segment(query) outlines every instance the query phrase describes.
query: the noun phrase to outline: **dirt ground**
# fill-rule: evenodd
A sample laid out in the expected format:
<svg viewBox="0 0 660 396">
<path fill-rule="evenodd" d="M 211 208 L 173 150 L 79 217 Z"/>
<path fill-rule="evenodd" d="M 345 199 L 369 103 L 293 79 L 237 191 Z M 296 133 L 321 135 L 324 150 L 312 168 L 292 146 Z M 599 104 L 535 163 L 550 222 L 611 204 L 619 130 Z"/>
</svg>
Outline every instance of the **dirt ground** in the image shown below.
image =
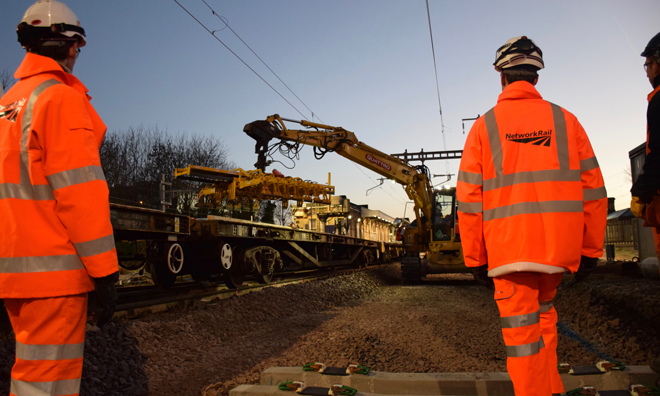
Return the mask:
<svg viewBox="0 0 660 396">
<path fill-rule="evenodd" d="M 273 288 L 219 302 L 203 311 L 184 306 L 164 313 L 117 321 L 96 332 L 88 331 L 81 395 L 226 395 L 229 389 L 239 384 L 258 383 L 260 372 L 271 366 L 299 366 L 312 361 L 324 362 L 329 365 L 364 364 L 377 371 L 414 372 L 504 371 L 506 357 L 501 337 L 499 315 L 490 291 L 476 284 L 470 275 L 435 276 L 418 286 L 401 286 L 399 268 L 396 264 L 326 280 Z M 626 364 L 648 364 L 649 360 L 660 355 L 660 281 L 641 278 L 594 275 L 585 282 L 573 285 L 569 276 L 561 286 L 555 303 L 560 319 L 559 360 L 577 365 L 594 363 L 601 358 L 617 359 Z M 8 392 L 9 371 L 13 363 L 14 343 L 10 333 L 0 343 L 0 392 Z"/>
</svg>

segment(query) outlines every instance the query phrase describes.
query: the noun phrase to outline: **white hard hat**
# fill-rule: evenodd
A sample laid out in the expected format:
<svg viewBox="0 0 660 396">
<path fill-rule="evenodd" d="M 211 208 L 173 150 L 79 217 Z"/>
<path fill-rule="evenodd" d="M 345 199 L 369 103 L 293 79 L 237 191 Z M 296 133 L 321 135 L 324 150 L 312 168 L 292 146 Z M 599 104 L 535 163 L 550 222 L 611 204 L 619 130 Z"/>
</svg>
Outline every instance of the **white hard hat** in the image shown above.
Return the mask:
<svg viewBox="0 0 660 396">
<path fill-rule="evenodd" d="M 39 0 L 27 9 L 17 29 L 19 40 L 24 47 L 39 40 L 48 39 L 55 39 L 58 34 L 77 39 L 79 43 L 77 47 L 82 47 L 86 45 L 85 32 L 75 14 L 68 6 L 61 2 L 54 0 Z"/>
<path fill-rule="evenodd" d="M 529 65 L 534 66 L 540 69 L 544 69 L 544 63 L 541 49 L 530 39 L 525 36 L 518 36 L 510 39 L 496 51 L 495 70 L 499 71 L 516 66 L 523 65 Z"/>
</svg>

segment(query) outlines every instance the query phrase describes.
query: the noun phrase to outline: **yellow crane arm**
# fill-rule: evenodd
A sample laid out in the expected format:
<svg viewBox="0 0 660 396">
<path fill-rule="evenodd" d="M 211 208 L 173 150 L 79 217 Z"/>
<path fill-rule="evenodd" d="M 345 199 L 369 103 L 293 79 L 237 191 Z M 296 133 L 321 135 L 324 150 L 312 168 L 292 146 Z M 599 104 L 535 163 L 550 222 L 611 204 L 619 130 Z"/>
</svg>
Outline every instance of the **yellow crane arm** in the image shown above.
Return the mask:
<svg viewBox="0 0 660 396">
<path fill-rule="evenodd" d="M 276 114 L 268 117 L 264 120 L 255 121 L 244 126 L 244 132 L 256 140 L 255 152 L 259 155 L 256 167 L 263 170 L 269 164 L 267 157 L 270 141 L 274 138 L 284 141 L 313 146 L 325 151 L 332 151 L 387 178 L 395 181 L 403 185 L 410 199 L 414 201 L 416 214 L 421 237 L 425 239 L 427 228 L 424 220 L 431 220 L 432 206 L 432 188 L 428 175 L 400 159 L 384 153 L 358 140 L 355 134 L 342 128 L 306 121 L 300 121 L 283 118 Z M 295 122 L 312 129 L 300 130 L 287 128 L 284 121 Z M 422 213 L 425 219 L 420 218 Z"/>
</svg>

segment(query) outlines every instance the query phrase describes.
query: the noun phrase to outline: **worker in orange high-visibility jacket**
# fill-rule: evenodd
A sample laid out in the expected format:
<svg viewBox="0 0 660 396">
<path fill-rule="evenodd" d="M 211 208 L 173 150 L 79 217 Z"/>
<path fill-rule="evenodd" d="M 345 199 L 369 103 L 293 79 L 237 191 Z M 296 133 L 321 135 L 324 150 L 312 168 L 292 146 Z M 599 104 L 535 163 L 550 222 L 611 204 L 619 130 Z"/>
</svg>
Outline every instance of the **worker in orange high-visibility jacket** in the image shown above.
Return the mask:
<svg viewBox="0 0 660 396">
<path fill-rule="evenodd" d="M 501 74 L 502 91 L 496 106 L 475 122 L 467 138 L 458 175 L 457 192 L 462 244 L 465 262 L 480 283 L 494 285 L 496 301 L 500 312 L 503 336 L 506 347 L 508 369 L 517 396 L 558 394 L 565 391 L 557 369 L 557 314 L 552 303 L 557 288 L 565 271 L 576 272 L 576 279 L 584 279 L 593 269 L 602 253 L 606 222 L 607 202 L 603 179 L 595 156 L 585 132 L 575 116 L 564 109 L 543 99 L 534 87 L 538 80 L 537 71 L 544 67 L 541 49 L 530 39 L 522 35 L 506 42 L 497 52 L 495 67 Z"/>
<path fill-rule="evenodd" d="M 118 264 L 109 210 L 109 194 L 99 158 L 99 149 L 107 129 L 91 105 L 84 85 L 71 74 L 81 47 L 86 44 L 84 31 L 74 13 L 63 3 L 53 0 L 40 0 L 27 10 L 17 30 L 19 41 L 28 52 L 14 76 L 19 80 L 0 100 L 0 211 L 3 225 L 0 229 L 0 297 L 4 300 L 16 337 L 16 361 L 11 373 L 11 394 L 16 396 L 42 394 L 57 395 L 78 395 L 82 370 L 87 312 L 87 293 L 95 289 L 98 302 L 97 318 L 99 327 L 111 318 L 117 298 L 114 284 L 118 279 Z"/>
</svg>

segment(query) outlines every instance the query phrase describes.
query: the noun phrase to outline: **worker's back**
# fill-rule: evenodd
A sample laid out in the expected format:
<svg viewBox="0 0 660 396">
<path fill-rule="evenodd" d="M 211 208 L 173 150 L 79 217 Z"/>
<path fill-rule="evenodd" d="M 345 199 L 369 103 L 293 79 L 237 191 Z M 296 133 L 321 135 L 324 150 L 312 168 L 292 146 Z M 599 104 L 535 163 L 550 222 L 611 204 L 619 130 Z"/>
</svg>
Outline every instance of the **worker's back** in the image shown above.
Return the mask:
<svg viewBox="0 0 660 396">
<path fill-rule="evenodd" d="M 496 106 L 476 122 L 470 134 L 466 147 L 476 147 L 473 143 L 482 146 L 478 153 L 464 153 L 460 171 L 467 173 L 482 173 L 483 202 L 482 210 L 483 234 L 490 276 L 519 271 L 558 272 L 565 268 L 577 271 L 581 254 L 589 255 L 603 237 L 585 232 L 585 211 L 589 215 L 586 205 L 591 205 L 596 212 L 606 213 L 606 194 L 596 159 L 584 130 L 572 114 L 542 99 L 532 84 L 520 81 L 506 86 Z M 476 200 L 464 191 L 460 197 L 459 211 L 478 212 L 470 202 Z M 589 227 L 594 230 L 603 230 L 605 215 L 587 221 L 603 222 L 602 227 Z"/>
</svg>

